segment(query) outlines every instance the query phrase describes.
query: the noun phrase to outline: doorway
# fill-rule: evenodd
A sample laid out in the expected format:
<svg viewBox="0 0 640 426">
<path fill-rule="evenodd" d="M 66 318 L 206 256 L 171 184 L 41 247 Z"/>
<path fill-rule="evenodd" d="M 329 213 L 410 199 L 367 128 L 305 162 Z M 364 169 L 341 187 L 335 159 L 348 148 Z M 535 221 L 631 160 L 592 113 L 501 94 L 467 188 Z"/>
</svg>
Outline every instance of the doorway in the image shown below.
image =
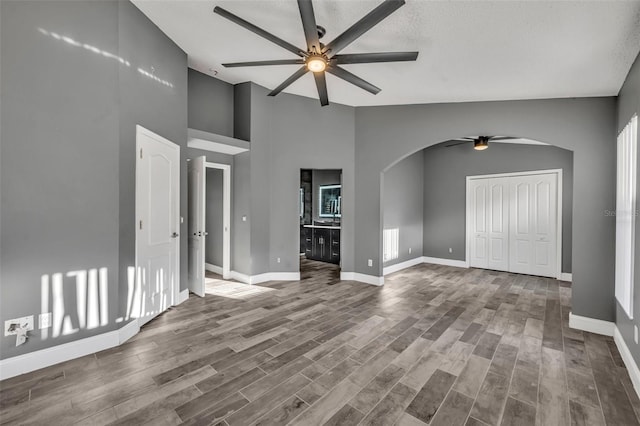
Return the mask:
<svg viewBox="0 0 640 426">
<path fill-rule="evenodd" d="M 467 255 L 469 266 L 502 271 L 557 278 L 561 277 L 562 229 L 562 170 L 545 170 L 539 171 L 467 177 Z"/>
<path fill-rule="evenodd" d="M 339 281 L 341 260 L 342 196 L 342 169 L 300 169 L 299 201 L 298 208 L 300 228 L 300 270 L 301 280 L 312 278 L 323 280 L 330 284 Z"/>
<path fill-rule="evenodd" d="M 230 247 L 231 165 L 207 162 L 206 157 L 202 156 L 189 161 L 189 200 L 189 221 L 188 225 L 189 233 L 189 290 L 202 298 L 205 293 L 205 279 L 206 271 L 220 275 L 227 280 L 230 276 Z"/>
<path fill-rule="evenodd" d="M 136 199 L 135 203 L 136 215 L 136 270 L 135 286 L 131 299 L 131 310 L 141 326 L 178 302 L 179 282 L 179 240 L 180 220 L 179 211 L 180 147 L 168 140 L 140 126 L 136 126 Z"/>
</svg>

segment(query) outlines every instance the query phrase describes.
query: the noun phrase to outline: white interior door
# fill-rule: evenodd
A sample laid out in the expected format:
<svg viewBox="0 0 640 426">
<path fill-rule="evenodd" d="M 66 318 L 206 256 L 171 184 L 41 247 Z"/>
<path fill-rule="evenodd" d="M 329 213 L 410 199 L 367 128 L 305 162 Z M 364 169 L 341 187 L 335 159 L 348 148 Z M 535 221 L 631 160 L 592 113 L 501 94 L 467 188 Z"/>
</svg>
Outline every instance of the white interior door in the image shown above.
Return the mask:
<svg viewBox="0 0 640 426">
<path fill-rule="evenodd" d="M 510 236 L 509 240 L 510 252 L 510 271 L 514 272 L 541 276 L 556 277 L 557 273 L 557 174 L 541 174 L 535 175 L 513 177 L 510 186 Z"/>
<path fill-rule="evenodd" d="M 136 287 L 133 300 L 133 309 L 141 326 L 173 305 L 177 303 L 179 286 L 179 232 L 180 226 L 179 211 L 180 147 L 175 144 L 137 125 L 136 201 L 137 232 L 136 241 Z"/>
<path fill-rule="evenodd" d="M 508 178 L 488 179 L 488 188 L 487 192 L 488 198 L 487 206 L 488 214 L 488 244 L 487 267 L 494 270 L 507 271 L 509 270 L 509 188 Z"/>
<path fill-rule="evenodd" d="M 471 217 L 469 221 L 470 231 L 470 258 L 469 263 L 471 267 L 488 268 L 489 250 L 488 219 L 487 215 L 488 211 L 487 205 L 488 193 L 488 179 L 478 179 L 476 180 L 471 180 L 469 186 L 469 203 L 471 210 Z"/>
<path fill-rule="evenodd" d="M 205 195 L 206 191 L 205 170 L 205 155 L 194 159 L 188 162 L 188 206 L 189 210 L 188 231 L 188 268 L 189 290 L 203 298 L 205 294 L 205 207 Z"/>
</svg>

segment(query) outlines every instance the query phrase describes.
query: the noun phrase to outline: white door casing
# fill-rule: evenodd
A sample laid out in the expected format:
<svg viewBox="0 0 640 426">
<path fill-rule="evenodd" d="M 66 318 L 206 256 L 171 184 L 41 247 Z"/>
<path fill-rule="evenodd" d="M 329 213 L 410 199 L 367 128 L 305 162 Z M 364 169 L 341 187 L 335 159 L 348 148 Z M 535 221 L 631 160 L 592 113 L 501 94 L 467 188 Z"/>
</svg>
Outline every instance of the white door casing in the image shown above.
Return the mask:
<svg viewBox="0 0 640 426">
<path fill-rule="evenodd" d="M 205 156 L 201 156 L 188 161 L 188 206 L 189 210 L 188 219 L 188 272 L 189 290 L 199 296 L 204 298 L 205 292 L 205 231 L 206 227 L 205 218 L 206 177 L 205 174 Z"/>
<path fill-rule="evenodd" d="M 136 273 L 132 312 L 138 319 L 140 326 L 178 302 L 179 284 L 179 243 L 180 219 L 179 212 L 180 192 L 179 188 L 180 170 L 180 147 L 168 140 L 140 126 L 136 126 Z"/>
<path fill-rule="evenodd" d="M 222 170 L 223 174 L 223 259 L 222 272 L 223 279 L 227 279 L 230 278 L 230 252 L 231 212 L 231 165 L 209 162 L 205 162 L 205 168 L 212 168 Z"/>
<path fill-rule="evenodd" d="M 540 171 L 513 173 L 467 177 L 467 258 L 470 266 L 512 272 L 559 278 L 561 274 L 561 224 L 562 170 L 545 170 Z"/>
</svg>

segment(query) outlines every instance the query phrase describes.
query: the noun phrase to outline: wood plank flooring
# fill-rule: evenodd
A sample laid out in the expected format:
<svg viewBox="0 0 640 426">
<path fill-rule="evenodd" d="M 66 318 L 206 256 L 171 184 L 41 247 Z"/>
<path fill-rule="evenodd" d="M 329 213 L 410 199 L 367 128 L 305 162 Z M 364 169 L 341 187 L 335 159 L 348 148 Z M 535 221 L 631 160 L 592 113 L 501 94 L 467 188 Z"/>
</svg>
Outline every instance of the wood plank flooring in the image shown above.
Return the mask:
<svg viewBox="0 0 640 426">
<path fill-rule="evenodd" d="M 111 424 L 132 425 L 390 425 L 639 425 L 640 403 L 613 339 L 568 328 L 571 294 L 570 284 L 550 279 L 489 271 L 422 264 L 386 277 L 383 288 L 339 279 L 338 267 L 303 260 L 301 282 L 275 282 L 253 286 L 210 278 L 205 299 L 194 296 L 145 325 L 139 334 L 121 346 L 0 382 L 0 424 L 95 425 Z"/>
</svg>

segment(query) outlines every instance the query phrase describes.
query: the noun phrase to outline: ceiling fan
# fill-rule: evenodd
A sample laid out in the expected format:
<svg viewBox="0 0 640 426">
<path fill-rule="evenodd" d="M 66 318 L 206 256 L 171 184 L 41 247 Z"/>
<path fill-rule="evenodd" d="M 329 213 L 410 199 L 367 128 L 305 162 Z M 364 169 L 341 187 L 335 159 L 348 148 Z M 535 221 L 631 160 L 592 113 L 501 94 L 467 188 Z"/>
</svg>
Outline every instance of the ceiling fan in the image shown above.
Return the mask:
<svg viewBox="0 0 640 426">
<path fill-rule="evenodd" d="M 484 150 L 488 148 L 489 141 L 502 141 L 519 139 L 515 137 L 501 136 L 478 136 L 476 137 L 465 137 L 461 138 L 453 139 L 453 141 L 460 141 L 457 143 L 449 144 L 445 147 L 450 147 L 473 142 L 475 150 Z"/>
<path fill-rule="evenodd" d="M 343 49 L 396 10 L 405 4 L 405 0 L 386 0 L 341 34 L 326 45 L 320 41 L 327 31 L 321 26 L 317 25 L 311 0 L 297 0 L 307 46 L 301 49 L 218 6 L 214 7 L 214 12 L 297 55 L 299 59 L 285 59 L 262 61 L 230 63 L 221 64 L 225 67 L 263 66 L 270 65 L 302 65 L 298 70 L 277 87 L 270 92 L 268 96 L 275 96 L 309 71 L 313 73 L 322 107 L 329 104 L 325 72 L 330 73 L 373 94 L 377 94 L 381 89 L 346 70 L 338 65 L 385 62 L 416 61 L 419 52 L 394 52 L 339 54 Z"/>
</svg>

